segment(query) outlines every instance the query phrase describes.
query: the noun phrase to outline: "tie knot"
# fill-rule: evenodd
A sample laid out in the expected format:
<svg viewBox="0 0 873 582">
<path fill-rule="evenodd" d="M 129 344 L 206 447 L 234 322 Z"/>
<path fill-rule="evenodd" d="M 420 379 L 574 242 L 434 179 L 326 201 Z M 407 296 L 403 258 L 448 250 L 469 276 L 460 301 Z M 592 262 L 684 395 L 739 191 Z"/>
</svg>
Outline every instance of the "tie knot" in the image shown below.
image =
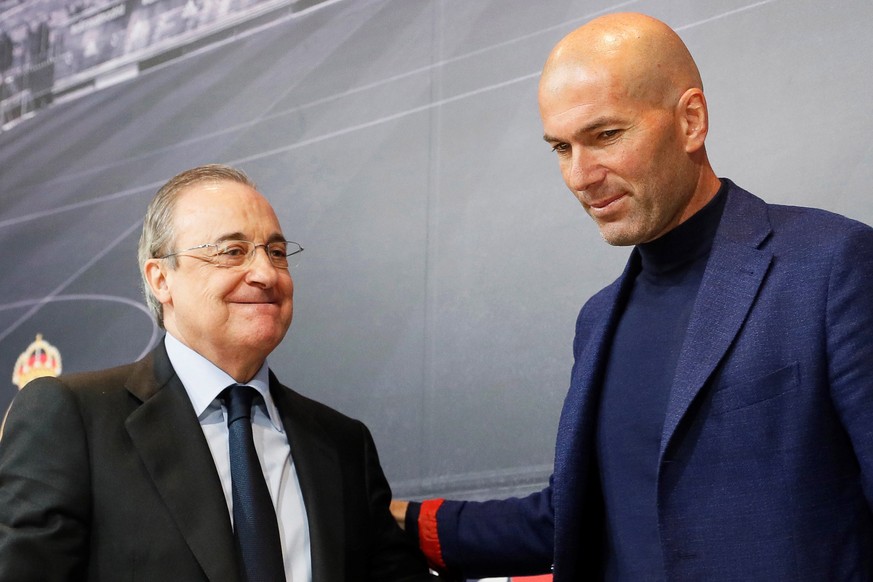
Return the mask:
<svg viewBox="0 0 873 582">
<path fill-rule="evenodd" d="M 250 419 L 252 402 L 257 391 L 249 386 L 234 384 L 225 389 L 221 395 L 222 400 L 224 401 L 228 411 L 228 425 L 241 418 Z"/>
</svg>

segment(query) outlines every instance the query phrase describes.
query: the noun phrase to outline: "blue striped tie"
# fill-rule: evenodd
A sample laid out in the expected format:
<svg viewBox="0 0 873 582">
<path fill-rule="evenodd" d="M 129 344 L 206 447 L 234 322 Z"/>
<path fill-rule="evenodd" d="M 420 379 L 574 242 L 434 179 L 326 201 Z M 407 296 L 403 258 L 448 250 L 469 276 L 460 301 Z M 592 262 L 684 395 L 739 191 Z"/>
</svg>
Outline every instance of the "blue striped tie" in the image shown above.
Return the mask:
<svg viewBox="0 0 873 582">
<path fill-rule="evenodd" d="M 221 393 L 228 410 L 229 445 L 232 485 L 234 536 L 243 580 L 250 582 L 262 582 L 285 581 L 284 567 L 277 520 L 270 495 L 254 445 L 251 422 L 251 407 L 256 391 L 249 386 L 233 385 Z"/>
</svg>

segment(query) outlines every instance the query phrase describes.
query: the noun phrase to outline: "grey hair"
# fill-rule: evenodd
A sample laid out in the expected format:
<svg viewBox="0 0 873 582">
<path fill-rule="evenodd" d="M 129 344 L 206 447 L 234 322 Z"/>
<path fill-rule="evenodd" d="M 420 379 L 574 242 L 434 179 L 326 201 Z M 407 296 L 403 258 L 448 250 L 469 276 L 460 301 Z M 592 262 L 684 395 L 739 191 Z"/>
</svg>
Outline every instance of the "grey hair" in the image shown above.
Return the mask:
<svg viewBox="0 0 873 582">
<path fill-rule="evenodd" d="M 161 257 L 171 252 L 176 236 L 173 217 L 176 205 L 181 193 L 192 186 L 208 182 L 221 182 L 226 181 L 239 183 L 256 189 L 254 182 L 242 171 L 226 165 L 218 164 L 207 164 L 184 171 L 172 178 L 159 189 L 150 203 L 145 216 L 138 248 L 138 260 L 146 304 L 160 327 L 164 329 L 163 307 L 152 292 L 145 274 L 145 263 L 150 259 Z M 170 269 L 176 268 L 176 256 L 165 258 Z"/>
</svg>

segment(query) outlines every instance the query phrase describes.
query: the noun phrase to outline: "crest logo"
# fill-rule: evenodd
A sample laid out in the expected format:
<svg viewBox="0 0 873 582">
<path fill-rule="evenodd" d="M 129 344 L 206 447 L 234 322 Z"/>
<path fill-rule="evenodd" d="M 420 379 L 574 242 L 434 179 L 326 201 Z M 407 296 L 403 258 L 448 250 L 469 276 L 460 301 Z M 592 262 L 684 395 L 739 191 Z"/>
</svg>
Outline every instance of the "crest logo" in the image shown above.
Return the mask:
<svg viewBox="0 0 873 582">
<path fill-rule="evenodd" d="M 12 381 L 20 390 L 30 381 L 36 378 L 50 376 L 58 376 L 62 370 L 61 356 L 58 349 L 44 340 L 41 334 L 37 334 L 34 342 L 30 344 L 24 352 L 19 355 L 13 372 Z"/>
</svg>

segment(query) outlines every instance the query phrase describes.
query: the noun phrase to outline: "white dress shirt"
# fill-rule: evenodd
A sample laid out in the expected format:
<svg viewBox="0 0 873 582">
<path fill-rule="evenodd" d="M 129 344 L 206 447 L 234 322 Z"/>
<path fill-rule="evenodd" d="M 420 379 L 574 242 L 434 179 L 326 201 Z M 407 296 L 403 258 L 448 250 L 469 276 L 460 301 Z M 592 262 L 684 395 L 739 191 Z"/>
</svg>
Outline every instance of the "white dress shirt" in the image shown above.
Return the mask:
<svg viewBox="0 0 873 582">
<path fill-rule="evenodd" d="M 252 380 L 246 384 L 256 390 L 264 399 L 255 399 L 252 412 L 252 428 L 255 446 L 277 515 L 287 582 L 312 582 L 309 529 L 301 490 L 281 418 L 269 391 L 268 366 L 265 362 Z M 165 343 L 170 361 L 186 390 L 205 436 L 222 484 L 231 522 L 233 518 L 231 476 L 228 441 L 227 410 L 217 397 L 225 388 L 237 382 L 211 362 L 167 333 Z"/>
</svg>

